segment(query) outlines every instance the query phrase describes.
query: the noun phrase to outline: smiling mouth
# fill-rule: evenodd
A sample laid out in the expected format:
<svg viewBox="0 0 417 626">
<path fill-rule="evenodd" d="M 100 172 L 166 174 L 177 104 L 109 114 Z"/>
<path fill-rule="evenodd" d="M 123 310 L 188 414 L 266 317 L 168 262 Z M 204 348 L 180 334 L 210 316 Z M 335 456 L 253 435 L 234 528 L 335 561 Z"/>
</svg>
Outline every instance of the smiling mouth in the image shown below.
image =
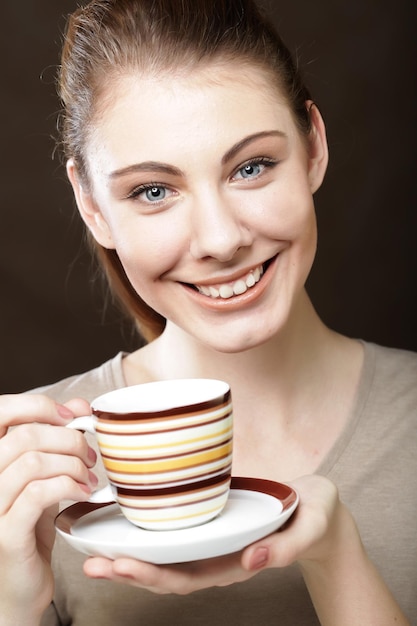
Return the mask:
<svg viewBox="0 0 417 626">
<path fill-rule="evenodd" d="M 259 282 L 272 260 L 272 259 L 260 265 L 253 269 L 244 276 L 234 281 L 210 285 L 188 285 L 201 294 L 211 299 L 221 299 L 225 300 L 244 294 L 252 288 Z"/>
</svg>

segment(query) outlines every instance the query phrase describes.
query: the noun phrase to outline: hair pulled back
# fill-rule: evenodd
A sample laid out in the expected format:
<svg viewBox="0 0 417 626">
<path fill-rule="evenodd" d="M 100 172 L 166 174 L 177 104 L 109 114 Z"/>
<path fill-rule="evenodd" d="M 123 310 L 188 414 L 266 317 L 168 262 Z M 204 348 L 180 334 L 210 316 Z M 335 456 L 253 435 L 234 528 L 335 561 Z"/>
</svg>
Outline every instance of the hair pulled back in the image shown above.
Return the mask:
<svg viewBox="0 0 417 626">
<path fill-rule="evenodd" d="M 86 160 L 86 146 L 102 109 L 111 95 L 111 83 L 127 73 L 159 74 L 172 70 L 191 70 L 198 65 L 216 62 L 241 61 L 266 71 L 286 99 L 301 132 L 307 135 L 310 129 L 310 116 L 305 104 L 310 96 L 301 79 L 290 53 L 273 27 L 262 15 L 253 0 L 93 0 L 77 10 L 69 18 L 63 46 L 58 85 L 58 90 L 63 106 L 60 121 L 61 138 L 65 158 L 73 158 L 79 179 L 85 187 L 89 187 L 88 164 Z M 106 249 L 94 243 L 96 253 L 106 273 L 112 292 L 123 307 L 136 321 L 144 338 L 150 340 L 159 335 L 165 326 L 165 319 L 147 305 L 136 293 L 126 276 L 116 251 Z"/>
</svg>

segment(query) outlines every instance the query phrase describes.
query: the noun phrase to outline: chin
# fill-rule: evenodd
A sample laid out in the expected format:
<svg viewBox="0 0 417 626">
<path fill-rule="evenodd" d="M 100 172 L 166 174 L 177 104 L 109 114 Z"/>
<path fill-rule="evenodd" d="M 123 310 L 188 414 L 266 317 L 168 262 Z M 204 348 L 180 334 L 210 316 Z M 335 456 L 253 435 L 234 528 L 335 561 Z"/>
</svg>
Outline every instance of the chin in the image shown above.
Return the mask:
<svg viewBox="0 0 417 626">
<path fill-rule="evenodd" d="M 216 337 L 205 337 L 202 341 L 205 345 L 220 353 L 229 354 L 238 354 L 258 347 L 268 342 L 275 333 L 263 331 L 261 334 L 258 328 L 255 332 L 252 330 L 246 333 L 238 332 L 235 333 L 231 332 L 226 334 L 222 337 L 223 333 L 219 333 Z"/>
</svg>

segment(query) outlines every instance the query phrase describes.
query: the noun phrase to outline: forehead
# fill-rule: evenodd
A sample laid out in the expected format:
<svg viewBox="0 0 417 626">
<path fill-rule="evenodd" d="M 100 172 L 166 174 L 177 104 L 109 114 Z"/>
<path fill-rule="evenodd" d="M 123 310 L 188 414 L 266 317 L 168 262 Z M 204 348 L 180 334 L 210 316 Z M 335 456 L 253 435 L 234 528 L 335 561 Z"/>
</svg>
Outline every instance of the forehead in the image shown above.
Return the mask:
<svg viewBox="0 0 417 626">
<path fill-rule="evenodd" d="M 132 72 L 118 77 L 104 95 L 100 115 L 96 116 L 86 156 L 106 158 L 109 167 L 122 167 L 130 164 L 133 157 L 159 160 L 170 159 L 172 151 L 192 152 L 204 146 L 224 150 L 246 135 L 267 130 L 280 130 L 289 135 L 298 135 L 289 107 L 283 96 L 266 71 L 239 63 L 229 65 L 212 65 L 187 72 L 183 71 L 150 75 Z"/>
</svg>

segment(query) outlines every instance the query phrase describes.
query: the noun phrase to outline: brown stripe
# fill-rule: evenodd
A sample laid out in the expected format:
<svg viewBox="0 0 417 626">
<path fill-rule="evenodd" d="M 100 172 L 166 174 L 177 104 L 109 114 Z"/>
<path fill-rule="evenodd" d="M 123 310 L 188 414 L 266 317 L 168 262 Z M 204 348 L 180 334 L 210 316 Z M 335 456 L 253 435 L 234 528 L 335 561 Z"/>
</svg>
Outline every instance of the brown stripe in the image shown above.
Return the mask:
<svg viewBox="0 0 417 626">
<path fill-rule="evenodd" d="M 178 508 L 183 508 L 196 505 L 223 497 L 227 489 L 223 490 L 225 491 L 213 495 L 208 497 L 198 499 L 188 502 L 165 505 L 162 504 L 158 506 L 147 507 L 136 506 L 124 503 L 120 505 L 124 508 L 131 510 L 142 510 L 148 512 L 152 511 L 168 509 L 173 507 Z"/>
<path fill-rule="evenodd" d="M 133 421 L 137 421 L 148 420 L 152 421 L 158 418 L 172 418 L 172 416 L 190 416 L 198 414 L 214 408 L 220 408 L 230 403 L 230 390 L 222 394 L 211 400 L 186 406 L 176 407 L 171 408 L 160 411 L 144 412 L 131 412 L 125 413 L 105 411 L 92 407 L 92 413 L 102 421 L 115 421 L 121 423 Z"/>
<path fill-rule="evenodd" d="M 197 492 L 207 488 L 225 483 L 230 479 L 231 473 L 229 472 L 203 480 L 199 480 L 192 483 L 167 487 L 147 489 L 136 489 L 124 487 L 117 487 L 117 491 L 120 496 L 135 497 L 151 496 L 168 497 L 177 494 L 179 490 L 183 493 Z"/>
<path fill-rule="evenodd" d="M 205 425 L 214 424 L 228 419 L 232 414 L 232 409 L 230 411 L 214 419 L 208 419 L 205 421 L 197 422 L 193 424 L 187 424 L 183 426 L 174 426 L 170 428 L 141 431 L 122 431 L 106 430 L 105 428 L 105 424 L 114 424 L 116 420 L 106 420 L 108 421 L 101 420 L 100 423 L 96 423 L 95 427 L 95 431 L 100 434 L 115 436 L 137 436 L 141 435 L 146 436 L 152 434 L 162 434 L 170 432 L 174 432 L 184 430 L 189 430 L 193 428 L 198 428 Z M 118 424 L 126 424 L 130 423 L 129 421 L 125 422 L 124 420 L 117 420 L 117 425 Z M 163 423 L 163 421 L 171 421 L 167 418 L 164 420 L 158 420 L 158 423 Z M 155 420 L 145 420 L 149 423 L 155 422 Z M 140 424 L 146 423 L 144 419 Z M 104 426 L 104 427 L 100 427 L 102 421 Z"/>
<path fill-rule="evenodd" d="M 233 477 L 231 483 L 231 489 L 237 489 L 250 490 L 270 495 L 281 501 L 283 506 L 283 511 L 287 510 L 297 499 L 297 493 L 288 485 L 265 479 L 261 479 L 241 477 Z"/>
<path fill-rule="evenodd" d="M 55 520 L 56 526 L 62 531 L 68 534 L 72 534 L 73 527 L 81 518 L 90 513 L 106 507 L 115 506 L 114 502 L 99 503 L 79 502 L 66 508 L 58 514 Z"/>
</svg>

